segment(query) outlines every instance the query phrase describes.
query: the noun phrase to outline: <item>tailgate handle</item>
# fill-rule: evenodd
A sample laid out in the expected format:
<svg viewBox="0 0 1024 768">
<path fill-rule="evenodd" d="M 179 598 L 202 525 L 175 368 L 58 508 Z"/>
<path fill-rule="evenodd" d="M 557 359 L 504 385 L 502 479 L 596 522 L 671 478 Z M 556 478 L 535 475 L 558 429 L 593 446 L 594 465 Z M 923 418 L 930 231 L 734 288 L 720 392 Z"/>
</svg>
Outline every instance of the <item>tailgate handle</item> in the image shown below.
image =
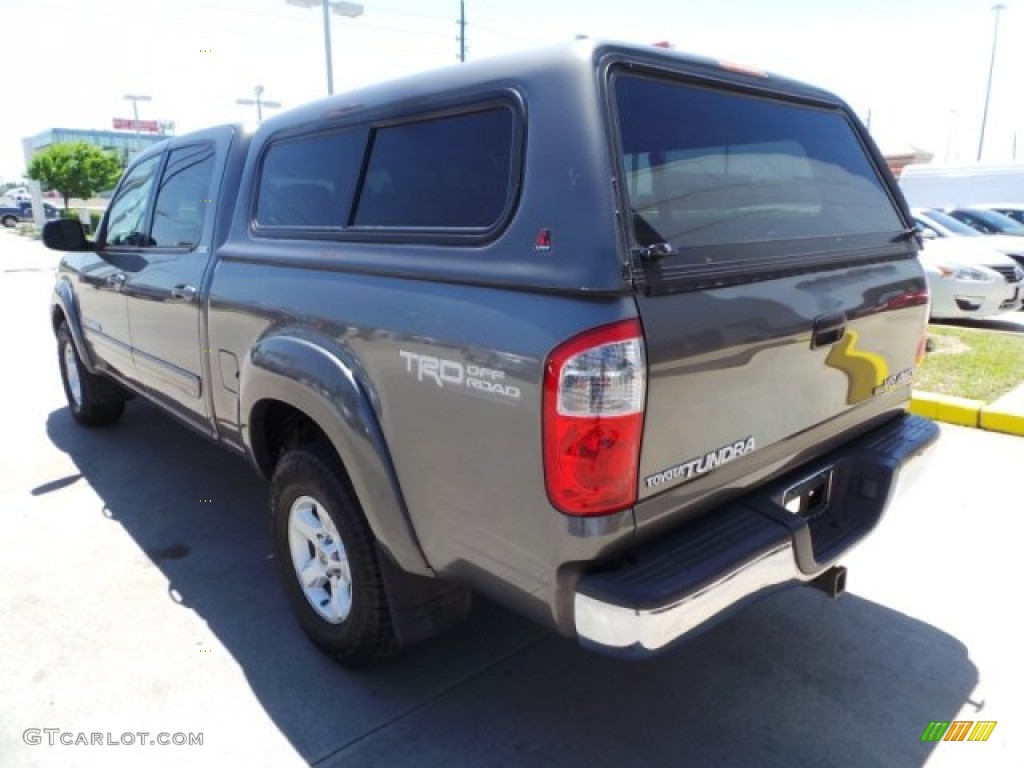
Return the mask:
<svg viewBox="0 0 1024 768">
<path fill-rule="evenodd" d="M 820 316 L 814 320 L 811 347 L 811 349 L 833 345 L 845 336 L 845 330 L 847 319 L 844 313 L 834 313 Z"/>
</svg>

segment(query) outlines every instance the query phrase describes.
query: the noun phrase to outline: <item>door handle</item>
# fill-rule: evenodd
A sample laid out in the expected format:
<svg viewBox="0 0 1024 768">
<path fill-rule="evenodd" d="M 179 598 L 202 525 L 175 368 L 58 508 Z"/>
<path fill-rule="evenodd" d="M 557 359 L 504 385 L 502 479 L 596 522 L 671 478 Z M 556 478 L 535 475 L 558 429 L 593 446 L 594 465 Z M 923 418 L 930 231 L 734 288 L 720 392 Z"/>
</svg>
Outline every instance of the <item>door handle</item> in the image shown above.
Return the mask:
<svg viewBox="0 0 1024 768">
<path fill-rule="evenodd" d="M 847 321 L 845 314 L 841 313 L 821 315 L 814 320 L 812 334 L 811 349 L 832 345 L 841 340 L 845 334 L 845 328 Z"/>
<path fill-rule="evenodd" d="M 109 286 L 119 290 L 122 288 L 126 281 L 126 274 L 118 272 L 107 277 L 105 282 Z"/>
<path fill-rule="evenodd" d="M 190 284 L 181 284 L 174 286 L 171 290 L 171 298 L 188 302 L 192 301 L 196 294 L 196 287 Z"/>
</svg>

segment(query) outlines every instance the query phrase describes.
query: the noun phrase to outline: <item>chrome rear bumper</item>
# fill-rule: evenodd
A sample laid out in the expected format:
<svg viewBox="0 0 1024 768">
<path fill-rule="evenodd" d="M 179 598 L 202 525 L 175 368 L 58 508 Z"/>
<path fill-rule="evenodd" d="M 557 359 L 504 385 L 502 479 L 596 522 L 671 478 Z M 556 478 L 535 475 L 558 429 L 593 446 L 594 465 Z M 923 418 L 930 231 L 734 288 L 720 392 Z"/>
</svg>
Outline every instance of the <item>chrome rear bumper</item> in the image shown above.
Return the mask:
<svg viewBox="0 0 1024 768">
<path fill-rule="evenodd" d="M 575 628 L 581 643 L 618 655 L 641 656 L 656 652 L 772 589 L 808 583 L 827 570 L 874 528 L 899 485 L 922 467 L 919 459 L 939 436 L 935 423 L 907 414 L 748 497 L 741 498 L 637 552 L 628 565 L 591 574 L 580 580 L 574 596 Z M 789 511 L 781 504 L 787 490 L 811 472 L 834 472 L 833 495 L 827 507 L 809 519 Z"/>
</svg>

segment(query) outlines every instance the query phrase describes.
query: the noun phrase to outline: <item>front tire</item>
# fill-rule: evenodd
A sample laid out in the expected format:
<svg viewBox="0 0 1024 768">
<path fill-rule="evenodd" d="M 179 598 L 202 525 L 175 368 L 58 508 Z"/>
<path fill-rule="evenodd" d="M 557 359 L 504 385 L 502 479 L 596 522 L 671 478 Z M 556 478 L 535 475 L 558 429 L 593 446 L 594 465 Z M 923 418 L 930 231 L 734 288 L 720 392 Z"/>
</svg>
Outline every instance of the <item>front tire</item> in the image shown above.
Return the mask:
<svg viewBox="0 0 1024 768">
<path fill-rule="evenodd" d="M 123 399 L 112 399 L 103 397 L 105 391 L 109 392 L 114 385 L 101 377 L 91 373 L 85 368 L 75 346 L 66 322 L 62 322 L 57 331 L 59 364 L 62 382 L 69 408 L 74 419 L 80 423 L 89 426 L 105 426 L 117 422 L 123 414 L 125 403 Z"/>
<path fill-rule="evenodd" d="M 270 494 L 274 547 L 285 592 L 303 629 L 316 646 L 343 665 L 355 667 L 371 664 L 393 653 L 397 644 L 373 535 L 356 500 L 341 478 L 343 470 L 329 445 L 314 444 L 288 450 L 279 461 L 272 478 Z"/>
</svg>

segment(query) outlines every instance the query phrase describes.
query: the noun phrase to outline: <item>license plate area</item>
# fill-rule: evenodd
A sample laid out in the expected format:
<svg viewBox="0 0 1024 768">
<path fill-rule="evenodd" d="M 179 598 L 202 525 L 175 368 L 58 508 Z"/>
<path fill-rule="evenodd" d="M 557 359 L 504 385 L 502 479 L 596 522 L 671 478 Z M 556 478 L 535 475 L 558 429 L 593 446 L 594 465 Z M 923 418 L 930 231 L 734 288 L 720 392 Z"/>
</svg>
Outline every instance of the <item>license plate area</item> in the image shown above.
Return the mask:
<svg viewBox="0 0 1024 768">
<path fill-rule="evenodd" d="M 832 493 L 834 468 L 830 467 L 801 481 L 785 490 L 782 499 L 782 506 L 792 514 L 808 520 L 812 520 L 827 512 L 830 505 Z"/>
</svg>

